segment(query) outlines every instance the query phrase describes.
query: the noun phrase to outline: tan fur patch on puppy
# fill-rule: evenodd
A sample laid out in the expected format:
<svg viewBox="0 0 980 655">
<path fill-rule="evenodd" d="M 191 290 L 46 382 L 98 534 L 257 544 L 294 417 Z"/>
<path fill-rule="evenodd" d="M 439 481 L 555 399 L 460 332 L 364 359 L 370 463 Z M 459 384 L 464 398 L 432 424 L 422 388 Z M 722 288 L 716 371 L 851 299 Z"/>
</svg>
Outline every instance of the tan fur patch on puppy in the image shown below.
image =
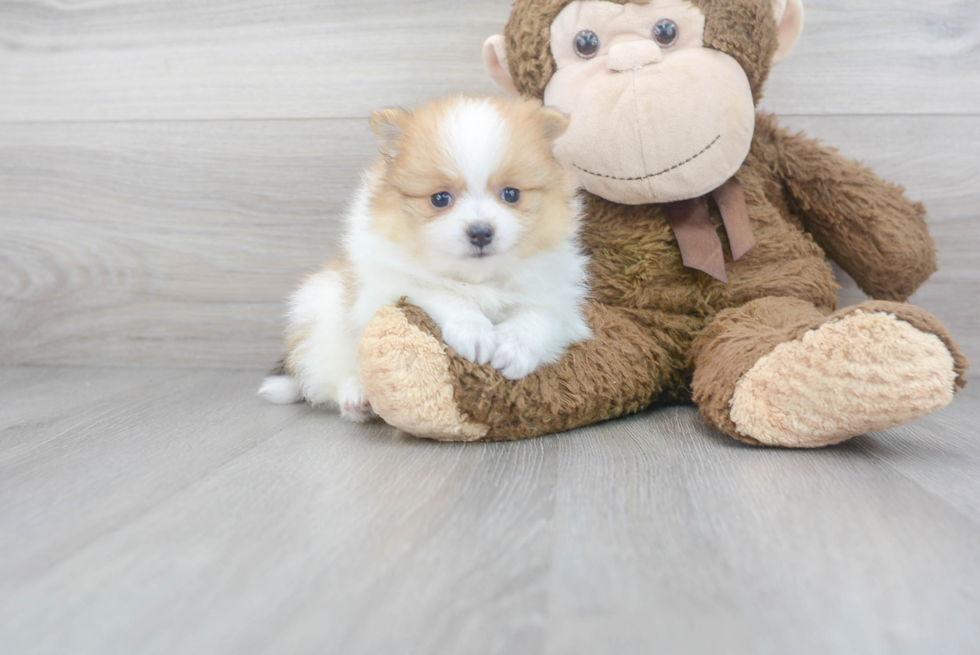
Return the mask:
<svg viewBox="0 0 980 655">
<path fill-rule="evenodd" d="M 399 109 L 386 109 L 375 113 L 371 124 L 381 143 L 385 158 L 374 167 L 377 179 L 371 205 L 375 228 L 392 240 L 413 247 L 421 256 L 418 231 L 442 213 L 429 202 L 434 193 L 445 192 L 454 198 L 483 189 L 472 189 L 452 156 L 454 136 L 446 128 L 448 117 L 466 99 L 456 97 L 433 101 L 412 115 Z M 552 155 L 550 144 L 568 128 L 568 119 L 557 111 L 543 110 L 539 102 L 525 99 L 511 100 L 489 98 L 481 101 L 500 112 L 499 152 L 488 149 L 488 165 L 495 169 L 489 177 L 486 190 L 502 204 L 501 195 L 506 188 L 518 188 L 521 193 L 520 201 L 508 207 L 518 216 L 525 231 L 517 252 L 522 258 L 554 247 L 575 233 L 578 217 L 568 212 L 569 200 L 578 192 L 575 180 Z"/>
</svg>

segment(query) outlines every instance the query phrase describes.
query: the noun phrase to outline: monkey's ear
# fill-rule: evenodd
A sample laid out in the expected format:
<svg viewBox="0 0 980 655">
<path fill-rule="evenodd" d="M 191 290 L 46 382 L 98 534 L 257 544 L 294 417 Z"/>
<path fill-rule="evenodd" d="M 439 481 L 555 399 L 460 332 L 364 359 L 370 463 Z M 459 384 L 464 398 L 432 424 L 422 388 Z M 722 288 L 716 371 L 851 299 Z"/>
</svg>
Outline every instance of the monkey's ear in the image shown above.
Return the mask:
<svg viewBox="0 0 980 655">
<path fill-rule="evenodd" d="M 780 63 L 788 56 L 795 46 L 802 32 L 804 23 L 804 12 L 802 0 L 772 0 L 776 21 L 778 25 L 778 46 L 772 62 L 774 66 Z"/>
<path fill-rule="evenodd" d="M 520 95 L 510 75 L 507 58 L 507 50 L 505 37 L 501 35 L 494 35 L 485 41 L 483 48 L 483 57 L 485 65 L 490 75 L 501 89 L 510 95 L 515 96 Z"/>
<path fill-rule="evenodd" d="M 539 111 L 540 120 L 544 130 L 545 138 L 553 142 L 563 135 L 567 130 L 570 124 L 570 119 L 563 113 L 555 109 L 548 107 L 542 107 Z"/>
<path fill-rule="evenodd" d="M 407 122 L 411 117 L 410 113 L 400 108 L 386 108 L 372 112 L 370 123 L 372 129 L 383 152 L 390 156 L 398 155 L 397 141 L 404 133 Z"/>
</svg>

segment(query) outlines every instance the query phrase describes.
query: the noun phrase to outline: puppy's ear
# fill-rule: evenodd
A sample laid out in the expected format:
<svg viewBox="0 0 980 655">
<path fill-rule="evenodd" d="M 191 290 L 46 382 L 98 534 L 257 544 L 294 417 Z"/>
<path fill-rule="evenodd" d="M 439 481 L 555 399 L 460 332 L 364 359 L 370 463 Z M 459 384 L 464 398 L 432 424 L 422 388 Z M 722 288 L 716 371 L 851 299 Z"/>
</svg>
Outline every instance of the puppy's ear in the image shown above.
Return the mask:
<svg viewBox="0 0 980 655">
<path fill-rule="evenodd" d="M 539 119 L 544 130 L 545 138 L 552 142 L 556 140 L 565 133 L 570 124 L 570 119 L 563 113 L 555 109 L 547 107 L 543 107 L 538 110 Z"/>
<path fill-rule="evenodd" d="M 399 108 L 386 108 L 372 112 L 370 124 L 383 153 L 392 157 L 398 154 L 398 142 L 403 135 L 408 122 L 411 118 L 411 114 L 403 109 Z"/>
</svg>

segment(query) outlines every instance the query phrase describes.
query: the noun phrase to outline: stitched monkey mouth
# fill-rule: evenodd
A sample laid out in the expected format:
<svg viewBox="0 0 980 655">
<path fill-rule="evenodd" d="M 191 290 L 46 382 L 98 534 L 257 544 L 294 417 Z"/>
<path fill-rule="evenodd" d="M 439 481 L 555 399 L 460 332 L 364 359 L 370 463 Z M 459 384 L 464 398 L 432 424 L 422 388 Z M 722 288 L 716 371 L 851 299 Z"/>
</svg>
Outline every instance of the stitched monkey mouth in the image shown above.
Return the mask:
<svg viewBox="0 0 980 655">
<path fill-rule="evenodd" d="M 683 161 L 659 172 L 639 177 L 619 177 L 592 172 L 575 164 L 572 165 L 577 169 L 592 176 L 620 181 L 642 181 L 663 175 L 679 168 L 693 161 L 710 150 L 721 138 L 720 133 L 702 150 Z"/>
</svg>

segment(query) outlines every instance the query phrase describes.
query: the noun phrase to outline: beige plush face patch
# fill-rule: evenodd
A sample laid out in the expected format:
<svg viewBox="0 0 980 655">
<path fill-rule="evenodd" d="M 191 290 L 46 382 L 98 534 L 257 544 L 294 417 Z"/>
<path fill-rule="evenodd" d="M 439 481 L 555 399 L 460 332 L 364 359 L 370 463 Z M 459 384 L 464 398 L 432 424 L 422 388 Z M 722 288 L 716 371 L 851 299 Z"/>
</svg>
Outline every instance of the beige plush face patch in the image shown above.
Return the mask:
<svg viewBox="0 0 980 655">
<path fill-rule="evenodd" d="M 645 4 L 579 0 L 565 7 L 551 26 L 551 49 L 558 68 L 545 90 L 545 104 L 565 112 L 571 119 L 569 129 L 556 144 L 556 156 L 578 174 L 582 185 L 590 192 L 611 201 L 628 204 L 662 203 L 699 197 L 713 191 L 735 174 L 748 154 L 754 130 L 755 110 L 749 80 L 736 60 L 721 52 L 703 47 L 705 18 L 700 9 L 685 0 L 655 0 Z"/>
</svg>

